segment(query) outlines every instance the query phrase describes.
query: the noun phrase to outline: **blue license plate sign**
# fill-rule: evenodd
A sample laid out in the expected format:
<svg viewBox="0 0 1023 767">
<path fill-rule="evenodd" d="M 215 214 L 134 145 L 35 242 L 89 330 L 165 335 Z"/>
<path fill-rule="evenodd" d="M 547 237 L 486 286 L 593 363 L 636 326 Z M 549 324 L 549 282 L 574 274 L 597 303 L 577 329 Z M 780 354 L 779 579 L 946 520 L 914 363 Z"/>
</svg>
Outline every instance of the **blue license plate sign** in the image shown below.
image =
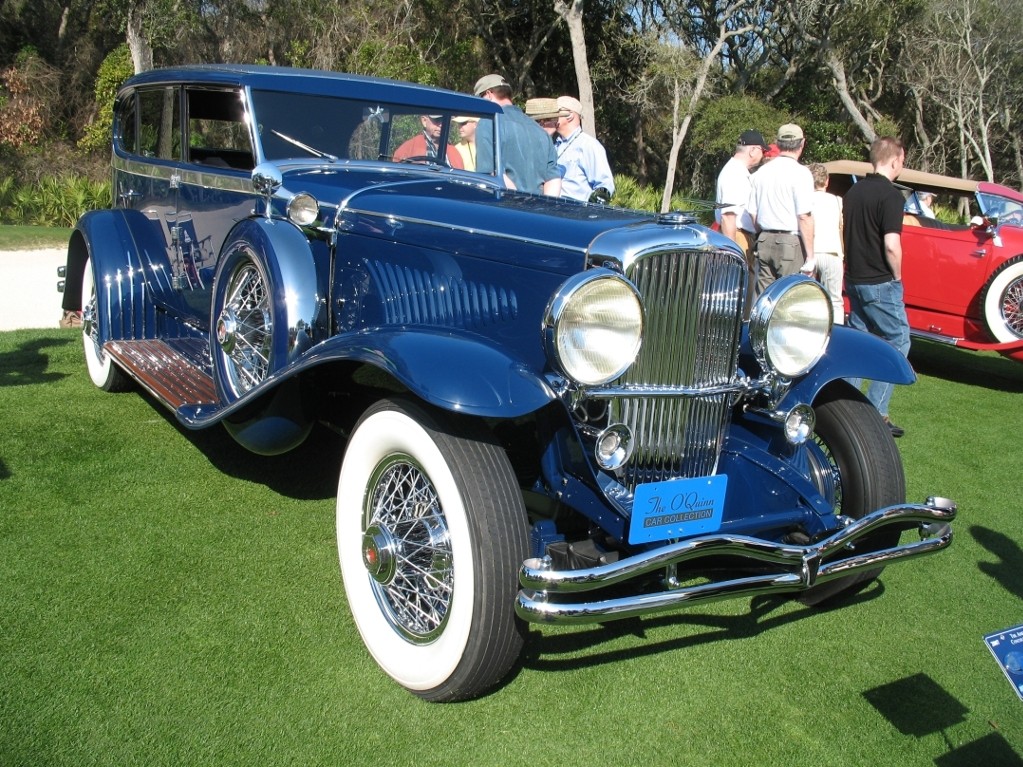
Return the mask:
<svg viewBox="0 0 1023 767">
<path fill-rule="evenodd" d="M 638 485 L 634 497 L 633 511 L 629 533 L 629 543 L 636 544 L 715 532 L 721 527 L 727 486 L 727 475 L 684 479 L 678 479 Z"/>
</svg>

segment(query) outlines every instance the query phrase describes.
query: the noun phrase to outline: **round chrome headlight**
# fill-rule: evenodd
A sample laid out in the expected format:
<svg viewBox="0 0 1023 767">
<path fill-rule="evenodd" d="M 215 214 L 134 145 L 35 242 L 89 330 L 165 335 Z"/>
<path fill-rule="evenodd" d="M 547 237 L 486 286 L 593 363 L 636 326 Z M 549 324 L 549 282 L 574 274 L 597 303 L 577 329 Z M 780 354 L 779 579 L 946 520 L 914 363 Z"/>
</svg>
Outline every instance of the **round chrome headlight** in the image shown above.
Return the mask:
<svg viewBox="0 0 1023 767">
<path fill-rule="evenodd" d="M 549 305 L 545 316 L 544 331 L 548 354 L 557 368 L 567 377 L 578 384 L 592 386 L 603 384 L 620 376 L 633 363 L 640 348 L 643 321 L 641 300 L 635 287 L 621 276 L 607 269 L 599 268 L 575 275 L 564 283 Z"/>
<path fill-rule="evenodd" d="M 289 220 L 293 223 L 299 226 L 308 226 L 315 222 L 319 214 L 319 208 L 317 200 L 311 195 L 307 193 L 298 193 L 288 202 L 287 209 L 287 215 Z"/>
<path fill-rule="evenodd" d="M 800 275 L 781 279 L 771 284 L 757 300 L 751 312 L 749 335 L 752 348 L 758 360 L 765 369 L 788 378 L 798 377 L 812 368 L 824 353 L 829 341 L 833 318 L 831 302 L 823 286 L 808 277 Z"/>
</svg>

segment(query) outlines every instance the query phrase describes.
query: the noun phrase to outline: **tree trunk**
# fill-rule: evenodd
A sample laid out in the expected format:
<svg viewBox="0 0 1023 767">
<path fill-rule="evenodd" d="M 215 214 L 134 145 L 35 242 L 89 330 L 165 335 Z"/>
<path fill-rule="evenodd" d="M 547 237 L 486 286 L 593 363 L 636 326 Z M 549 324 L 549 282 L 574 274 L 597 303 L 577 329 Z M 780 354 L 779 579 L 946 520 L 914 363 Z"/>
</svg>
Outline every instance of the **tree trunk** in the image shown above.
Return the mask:
<svg viewBox="0 0 1023 767">
<path fill-rule="evenodd" d="M 143 28 L 143 18 L 146 4 L 145 0 L 129 4 L 126 27 L 126 41 L 130 50 L 134 67 L 136 74 L 153 69 L 153 50 Z"/>
<path fill-rule="evenodd" d="M 825 62 L 832 74 L 837 95 L 849 115 L 868 143 L 872 143 L 877 137 L 876 131 L 858 107 L 849 90 L 844 65 L 834 50 L 829 47 L 825 55 Z"/>
<path fill-rule="evenodd" d="M 714 46 L 703 58 L 697 79 L 689 98 L 685 114 L 679 123 L 679 107 L 681 100 L 680 85 L 676 79 L 672 126 L 672 145 L 669 155 L 665 184 L 662 196 L 661 213 L 668 212 L 674 188 L 674 179 L 677 166 L 677 158 L 688 131 L 693 116 L 704 91 L 712 66 L 719 55 L 727 36 L 723 30 Z"/>
<path fill-rule="evenodd" d="M 583 25 L 584 0 L 572 0 L 570 5 L 564 0 L 555 0 L 554 10 L 567 24 L 570 36 L 575 71 L 580 101 L 583 109 L 582 120 L 582 129 L 592 135 L 596 136 L 594 100 Z"/>
</svg>

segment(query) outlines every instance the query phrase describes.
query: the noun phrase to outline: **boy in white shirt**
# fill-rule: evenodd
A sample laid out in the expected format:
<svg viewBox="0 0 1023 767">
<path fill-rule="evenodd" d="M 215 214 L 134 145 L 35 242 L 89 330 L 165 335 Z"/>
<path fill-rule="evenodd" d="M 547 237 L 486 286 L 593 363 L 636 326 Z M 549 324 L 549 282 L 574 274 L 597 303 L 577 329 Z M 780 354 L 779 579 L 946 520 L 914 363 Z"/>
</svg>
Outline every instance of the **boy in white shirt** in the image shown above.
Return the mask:
<svg viewBox="0 0 1023 767">
<path fill-rule="evenodd" d="M 843 219 L 841 198 L 826 191 L 830 175 L 823 164 L 814 164 L 809 167 L 814 179 L 815 190 L 813 201 L 814 237 L 814 255 L 821 282 L 831 298 L 834 311 L 834 324 L 844 324 L 844 303 L 842 293 L 843 285 L 844 263 L 842 223 Z"/>
</svg>

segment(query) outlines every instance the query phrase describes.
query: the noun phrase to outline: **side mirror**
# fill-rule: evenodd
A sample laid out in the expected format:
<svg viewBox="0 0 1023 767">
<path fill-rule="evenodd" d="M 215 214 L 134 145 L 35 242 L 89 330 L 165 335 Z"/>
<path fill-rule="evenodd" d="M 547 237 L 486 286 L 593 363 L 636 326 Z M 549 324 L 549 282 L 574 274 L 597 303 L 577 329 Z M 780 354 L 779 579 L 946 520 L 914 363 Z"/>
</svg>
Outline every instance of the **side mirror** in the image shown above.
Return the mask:
<svg viewBox="0 0 1023 767">
<path fill-rule="evenodd" d="M 272 163 L 263 162 L 256 166 L 252 172 L 251 178 L 254 190 L 265 199 L 265 214 L 266 218 L 271 218 L 271 198 L 283 184 L 283 177 L 278 167 Z"/>
</svg>

